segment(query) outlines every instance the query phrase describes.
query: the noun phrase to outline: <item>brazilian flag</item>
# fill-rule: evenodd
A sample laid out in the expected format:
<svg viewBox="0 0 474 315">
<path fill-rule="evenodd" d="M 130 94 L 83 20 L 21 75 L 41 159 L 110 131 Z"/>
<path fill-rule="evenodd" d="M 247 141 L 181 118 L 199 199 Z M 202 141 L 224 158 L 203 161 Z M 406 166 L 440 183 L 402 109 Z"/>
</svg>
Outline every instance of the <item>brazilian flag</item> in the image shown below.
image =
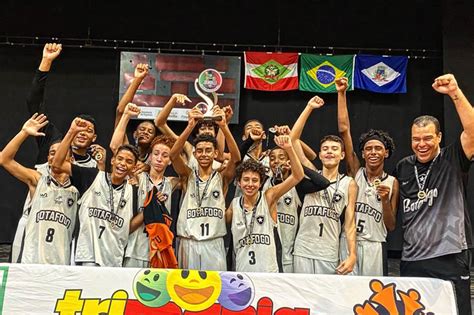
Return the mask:
<svg viewBox="0 0 474 315">
<path fill-rule="evenodd" d="M 348 90 L 353 90 L 353 75 L 355 55 L 324 56 L 308 54 L 301 54 L 300 62 L 301 66 L 299 82 L 299 90 L 323 93 L 337 93 L 335 80 L 341 77 L 347 77 L 349 85 Z"/>
</svg>

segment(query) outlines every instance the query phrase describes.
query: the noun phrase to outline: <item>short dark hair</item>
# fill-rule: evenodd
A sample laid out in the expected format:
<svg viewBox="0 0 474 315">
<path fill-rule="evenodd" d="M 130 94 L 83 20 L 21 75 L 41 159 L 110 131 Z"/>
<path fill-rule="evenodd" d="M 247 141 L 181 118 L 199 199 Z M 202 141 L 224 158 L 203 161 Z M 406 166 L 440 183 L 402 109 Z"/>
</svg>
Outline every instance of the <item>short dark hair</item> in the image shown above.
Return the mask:
<svg viewBox="0 0 474 315">
<path fill-rule="evenodd" d="M 264 127 L 264 126 L 262 122 L 260 120 L 256 119 L 250 119 L 245 122 L 244 127 L 245 129 L 245 126 L 251 122 L 255 122 L 259 123 L 262 127 L 263 129 Z"/>
<path fill-rule="evenodd" d="M 266 177 L 266 168 L 260 163 L 252 159 L 248 159 L 241 163 L 236 169 L 236 177 L 237 181 L 240 181 L 242 177 L 242 174 L 247 171 L 251 171 L 257 173 L 258 173 L 261 182 L 262 184 Z"/>
<path fill-rule="evenodd" d="M 436 134 L 439 134 L 441 130 L 440 128 L 440 124 L 437 118 L 434 117 L 429 115 L 424 115 L 417 117 L 413 122 L 412 126 L 415 125 L 419 127 L 424 127 L 430 124 L 430 123 L 434 124 Z"/>
<path fill-rule="evenodd" d="M 195 148 L 200 142 L 211 142 L 216 150 L 217 148 L 217 142 L 216 138 L 210 135 L 206 134 L 202 135 L 199 135 L 194 139 L 193 144 Z"/>
<path fill-rule="evenodd" d="M 146 123 L 150 123 L 153 127 L 154 131 L 154 135 L 157 135 L 158 131 L 157 127 L 156 126 L 152 120 L 143 120 L 138 123 L 136 128 L 134 129 L 137 130 L 138 130 L 138 128 L 141 124 Z"/>
<path fill-rule="evenodd" d="M 344 143 L 342 139 L 338 136 L 334 135 L 325 135 L 320 141 L 320 147 L 321 147 L 323 143 L 327 141 L 331 141 L 339 143 L 341 146 L 341 150 L 344 151 Z"/>
<path fill-rule="evenodd" d="M 129 144 L 123 144 L 125 145 L 121 145 L 117 150 L 115 156 L 119 154 L 122 151 L 128 151 L 132 153 L 134 155 L 135 159 L 135 164 L 139 159 L 139 153 L 137 148 Z"/>
<path fill-rule="evenodd" d="M 204 125 L 212 126 L 212 127 L 214 130 L 216 136 L 219 130 L 219 127 L 215 121 L 213 120 L 207 120 L 201 119 L 203 120 L 199 120 L 193 130 L 193 135 L 196 136 L 198 135 L 199 131 L 200 128 Z"/>
<path fill-rule="evenodd" d="M 378 140 L 383 143 L 385 148 L 388 152 L 388 157 L 390 157 L 395 150 L 395 144 L 393 140 L 388 133 L 382 130 L 372 129 L 371 129 L 367 132 L 362 134 L 359 139 L 359 150 L 362 152 L 364 149 L 365 143 L 371 140 Z"/>
<path fill-rule="evenodd" d="M 94 117 L 90 115 L 86 114 L 81 114 L 76 117 L 78 117 L 89 122 L 93 124 L 94 128 L 94 133 L 96 133 L 96 121 Z"/>
</svg>

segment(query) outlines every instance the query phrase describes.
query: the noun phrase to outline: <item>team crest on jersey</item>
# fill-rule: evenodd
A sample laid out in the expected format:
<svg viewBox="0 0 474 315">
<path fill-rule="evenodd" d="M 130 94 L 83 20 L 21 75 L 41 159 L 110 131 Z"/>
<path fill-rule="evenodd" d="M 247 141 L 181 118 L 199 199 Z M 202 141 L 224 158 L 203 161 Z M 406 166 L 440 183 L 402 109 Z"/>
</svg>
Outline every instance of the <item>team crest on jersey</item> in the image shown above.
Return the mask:
<svg viewBox="0 0 474 315">
<path fill-rule="evenodd" d="M 292 198 L 288 196 L 284 198 L 284 200 L 285 204 L 289 206 L 291 204 L 292 200 Z"/>
<path fill-rule="evenodd" d="M 213 197 L 216 199 L 218 199 L 220 195 L 220 192 L 216 190 L 212 192 Z"/>
<path fill-rule="evenodd" d="M 121 200 L 120 204 L 120 208 L 124 208 L 127 202 L 126 200 Z"/>
<path fill-rule="evenodd" d="M 337 202 L 341 201 L 343 197 L 340 193 L 336 192 L 333 197 L 334 202 Z"/>
<path fill-rule="evenodd" d="M 68 198 L 67 203 L 68 207 L 72 207 L 74 203 L 74 199 L 70 198 Z"/>
<path fill-rule="evenodd" d="M 257 216 L 256 220 L 258 224 L 262 225 L 264 222 L 265 221 L 264 216 L 260 216 L 262 215 L 258 216 Z"/>
<path fill-rule="evenodd" d="M 55 204 L 61 204 L 63 200 L 62 201 L 62 196 L 59 196 L 55 198 Z"/>
</svg>

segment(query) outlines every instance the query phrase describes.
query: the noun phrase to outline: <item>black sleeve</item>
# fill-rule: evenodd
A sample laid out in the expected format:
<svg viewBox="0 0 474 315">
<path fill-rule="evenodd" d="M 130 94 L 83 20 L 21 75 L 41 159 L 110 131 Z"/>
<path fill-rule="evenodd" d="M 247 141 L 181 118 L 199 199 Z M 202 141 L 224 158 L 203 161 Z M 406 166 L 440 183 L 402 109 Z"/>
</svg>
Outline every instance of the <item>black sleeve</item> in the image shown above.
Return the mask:
<svg viewBox="0 0 474 315">
<path fill-rule="evenodd" d="M 243 159 L 244 155 L 245 156 L 252 145 L 253 143 L 253 141 L 249 136 L 240 146 L 239 148 L 242 159 Z"/>
<path fill-rule="evenodd" d="M 88 189 L 97 176 L 99 170 L 96 168 L 81 167 L 73 164 L 71 165 L 72 173 L 71 178 L 71 182 L 78 190 L 81 195 Z"/>
<path fill-rule="evenodd" d="M 296 189 L 299 197 L 302 200 L 301 196 L 322 190 L 328 187 L 331 183 L 325 177 L 318 172 L 304 166 L 303 167 L 305 176 L 301 182 L 296 185 Z"/>
<path fill-rule="evenodd" d="M 45 87 L 47 79 L 48 73 L 38 70 L 35 72 L 30 91 L 27 97 L 26 102 L 29 114 L 31 116 L 35 113 L 43 113 L 47 114 L 44 102 Z M 50 145 L 55 142 L 61 140 L 62 134 L 51 121 L 41 131 L 45 133 L 45 136 L 35 138 L 37 142 L 39 152 L 38 153 L 36 164 L 46 163 Z"/>
<path fill-rule="evenodd" d="M 470 166 L 473 163 L 467 157 L 462 146 L 460 138 L 458 138 L 455 142 L 449 145 L 445 148 L 446 158 L 452 162 L 459 166 L 462 172 L 465 173 L 469 172 Z"/>
</svg>

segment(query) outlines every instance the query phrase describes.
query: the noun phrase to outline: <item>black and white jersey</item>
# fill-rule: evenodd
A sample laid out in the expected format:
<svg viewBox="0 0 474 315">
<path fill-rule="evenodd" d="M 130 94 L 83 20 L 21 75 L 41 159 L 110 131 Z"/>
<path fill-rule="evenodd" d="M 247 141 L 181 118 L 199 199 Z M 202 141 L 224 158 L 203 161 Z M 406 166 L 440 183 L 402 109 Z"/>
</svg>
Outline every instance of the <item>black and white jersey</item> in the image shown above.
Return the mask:
<svg viewBox="0 0 474 315">
<path fill-rule="evenodd" d="M 300 256 L 313 259 L 317 259 L 334 262 L 339 260 L 339 240 L 341 233 L 341 216 L 348 203 L 349 185 L 353 178 L 339 174 L 337 180 L 331 183 L 329 187 L 324 190 L 306 195 L 304 199 L 300 215 L 300 226 L 295 240 L 294 255 Z"/>
<path fill-rule="evenodd" d="M 61 185 L 48 175 L 42 175 L 39 180 L 34 195 L 31 200 L 31 207 L 27 221 L 23 240 L 20 260 L 22 263 L 37 264 L 47 264 L 70 265 L 70 252 L 72 236 L 75 224 L 77 209 L 77 202 L 79 195 L 78 190 L 67 181 L 66 185 Z"/>
<path fill-rule="evenodd" d="M 281 197 L 277 202 L 278 227 L 278 231 L 282 247 L 282 261 L 283 265 L 289 264 L 293 264 L 293 252 L 294 244 L 298 227 L 298 208 L 302 205 L 295 187 L 293 187 Z M 265 182 L 263 190 L 264 192 L 269 188 L 274 186 L 271 178 Z"/>
<path fill-rule="evenodd" d="M 126 248 L 125 257 L 147 261 L 149 260 L 149 240 L 143 223 L 142 226 L 129 235 L 128 243 Z M 138 176 L 139 180 L 138 195 L 137 193 L 139 209 L 138 208 L 138 213 L 143 211 L 145 200 L 148 194 L 153 188 L 155 186 L 147 173 L 143 172 Z M 158 190 L 168 197 L 164 203 L 167 209 L 171 212 L 171 204 L 172 184 L 169 178 L 163 177 L 163 181 L 156 186 Z"/>
<path fill-rule="evenodd" d="M 222 176 L 219 172 L 214 171 L 207 180 L 203 181 L 197 175 L 197 171 L 192 171 L 188 179 L 186 192 L 181 207 L 177 222 L 177 236 L 199 240 L 207 240 L 222 237 L 226 234 L 225 215 L 225 198 L 223 194 L 223 180 Z"/>
<path fill-rule="evenodd" d="M 387 230 L 384 224 L 382 202 L 376 191 L 376 187 L 369 183 L 365 172 L 365 168 L 360 168 L 356 174 L 355 180 L 359 188 L 355 210 L 357 233 L 357 240 L 363 240 L 379 242 L 386 242 Z M 390 187 L 389 199 L 391 198 L 393 189 L 394 177 L 384 173 L 381 179 L 381 184 Z"/>
<path fill-rule="evenodd" d="M 465 186 L 462 177 L 467 176 L 471 163 L 465 155 L 459 139 L 454 143 L 440 150 L 440 154 L 432 161 L 423 164 L 418 162 L 414 155 L 402 159 L 397 165 L 396 171 L 400 186 L 400 209 L 403 213 L 403 243 L 402 260 L 411 261 L 422 260 L 460 252 L 468 247 L 471 243 L 471 226 L 468 211 Z M 423 186 L 424 196 L 419 197 L 420 185 Z M 418 178 L 415 174 L 415 167 L 417 168 Z"/>
<path fill-rule="evenodd" d="M 233 237 L 234 250 L 235 254 L 236 271 L 249 272 L 277 272 L 279 271 L 274 234 L 274 229 L 277 225 L 272 218 L 270 212 L 264 193 L 260 192 L 257 200 L 256 207 L 250 211 L 246 211 L 243 207 L 243 197 L 234 198 L 232 202 L 232 224 L 231 228 Z"/>
<path fill-rule="evenodd" d="M 101 266 L 117 267 L 121 267 L 123 259 L 125 247 L 128 241 L 130 221 L 133 216 L 133 190 L 131 185 L 125 182 L 118 187 L 113 187 L 110 183 L 109 175 L 105 172 L 99 171 L 93 182 L 80 199 L 79 218 L 80 228 L 77 242 L 75 260 L 82 263 L 95 263 Z"/>
<path fill-rule="evenodd" d="M 97 166 L 97 162 L 88 152 L 85 157 L 77 154 L 73 154 L 74 160 L 73 158 L 73 163 L 78 166 L 83 167 L 96 168 Z"/>
</svg>

